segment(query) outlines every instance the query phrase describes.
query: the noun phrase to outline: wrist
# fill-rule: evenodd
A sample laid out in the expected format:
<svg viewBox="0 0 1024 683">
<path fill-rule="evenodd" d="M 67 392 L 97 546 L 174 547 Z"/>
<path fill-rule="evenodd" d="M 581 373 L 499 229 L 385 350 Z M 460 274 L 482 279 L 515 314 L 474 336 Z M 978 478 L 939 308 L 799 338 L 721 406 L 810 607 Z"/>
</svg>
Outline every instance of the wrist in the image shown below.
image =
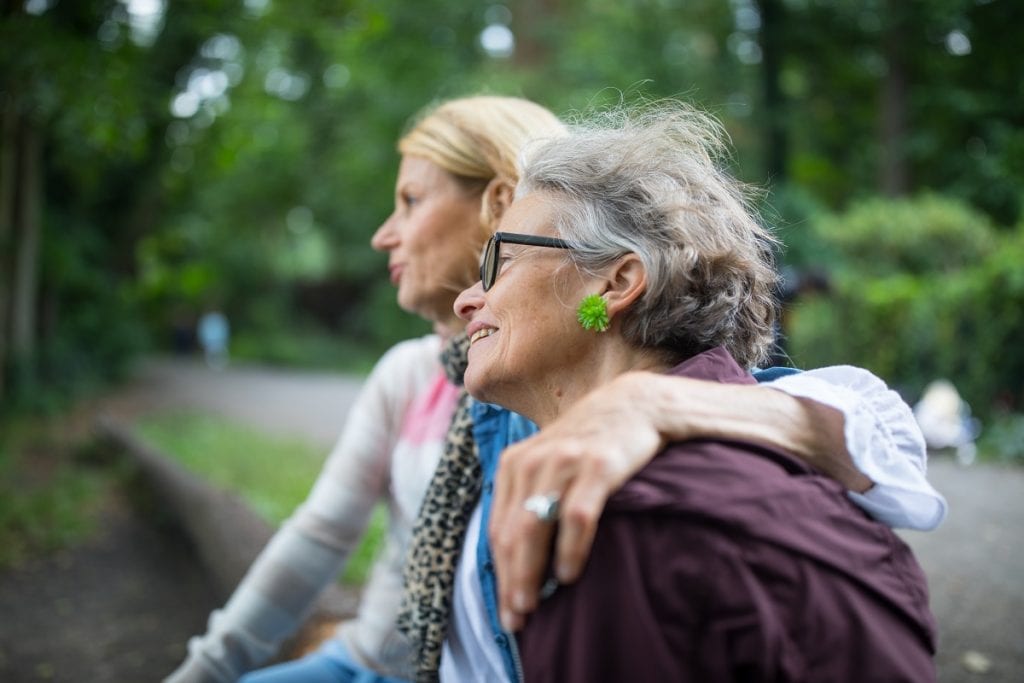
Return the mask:
<svg viewBox="0 0 1024 683">
<path fill-rule="evenodd" d="M 696 385 L 709 384 L 680 377 L 645 371 L 634 371 L 624 376 L 628 383 L 625 394 L 628 398 L 630 410 L 638 412 L 637 419 L 642 420 L 657 434 L 661 447 L 672 441 L 680 441 L 708 435 L 700 432 L 700 411 L 693 399 L 700 394 L 694 390 Z"/>
</svg>

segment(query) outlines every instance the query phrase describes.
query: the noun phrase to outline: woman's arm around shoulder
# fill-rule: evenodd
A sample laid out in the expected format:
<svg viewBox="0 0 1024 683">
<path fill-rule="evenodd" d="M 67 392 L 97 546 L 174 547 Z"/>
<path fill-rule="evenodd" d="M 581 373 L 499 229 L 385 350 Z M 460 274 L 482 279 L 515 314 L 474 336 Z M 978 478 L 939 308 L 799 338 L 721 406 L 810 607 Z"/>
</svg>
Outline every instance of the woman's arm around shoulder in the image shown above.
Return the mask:
<svg viewBox="0 0 1024 683">
<path fill-rule="evenodd" d="M 516 628 L 537 603 L 536 594 L 556 529 L 523 509 L 523 502 L 533 495 L 561 494 L 561 514 L 553 556 L 559 580 L 572 582 L 584 565 L 606 499 L 669 442 L 700 438 L 725 439 L 765 444 L 791 452 L 847 487 L 852 500 L 885 524 L 921 529 L 935 528 L 946 514 L 946 501 L 925 480 L 925 444 L 908 405 L 879 379 L 865 370 L 843 366 L 793 374 L 762 385 L 735 385 L 643 372 L 629 372 L 595 390 L 537 435 L 509 447 L 501 457 L 489 527 L 499 579 L 501 608 L 509 627 Z"/>
<path fill-rule="evenodd" d="M 851 366 L 832 366 L 789 375 L 762 385 L 783 392 L 800 401 L 816 420 L 831 421 L 841 428 L 818 431 L 820 442 L 807 459 L 811 464 L 820 465 L 822 458 L 852 458 L 853 466 L 873 484 L 864 490 L 849 486 L 851 498 L 874 517 L 890 526 L 926 530 L 934 529 L 943 521 L 947 511 L 947 502 L 926 479 L 927 451 L 923 436 L 910 408 L 902 398 L 879 378 L 867 370 Z"/>
</svg>

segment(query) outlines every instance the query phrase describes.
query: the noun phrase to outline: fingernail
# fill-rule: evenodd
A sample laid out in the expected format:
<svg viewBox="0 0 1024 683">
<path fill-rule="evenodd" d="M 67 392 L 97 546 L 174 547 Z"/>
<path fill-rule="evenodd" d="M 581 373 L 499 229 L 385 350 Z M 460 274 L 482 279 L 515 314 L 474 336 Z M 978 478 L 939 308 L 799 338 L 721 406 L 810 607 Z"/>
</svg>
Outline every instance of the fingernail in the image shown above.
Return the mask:
<svg viewBox="0 0 1024 683">
<path fill-rule="evenodd" d="M 510 612 L 506 610 L 502 610 L 500 616 L 501 625 L 504 630 L 510 632 L 514 631 L 516 626 L 515 621 L 515 616 Z"/>
<path fill-rule="evenodd" d="M 515 592 L 513 596 L 513 606 L 517 611 L 522 612 L 526 611 L 528 606 L 526 593 L 520 590 Z"/>
<path fill-rule="evenodd" d="M 572 574 L 570 566 L 565 563 L 558 563 L 556 566 L 556 576 L 559 582 L 564 583 L 568 582 L 572 580 Z"/>
</svg>

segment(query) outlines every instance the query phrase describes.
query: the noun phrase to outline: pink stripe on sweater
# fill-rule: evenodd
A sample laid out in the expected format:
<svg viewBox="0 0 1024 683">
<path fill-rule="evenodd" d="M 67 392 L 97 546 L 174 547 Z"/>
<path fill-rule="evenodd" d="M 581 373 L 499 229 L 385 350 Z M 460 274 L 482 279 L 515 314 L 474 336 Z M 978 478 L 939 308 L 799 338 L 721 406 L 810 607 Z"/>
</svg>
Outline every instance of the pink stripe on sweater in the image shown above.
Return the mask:
<svg viewBox="0 0 1024 683">
<path fill-rule="evenodd" d="M 428 442 L 443 441 L 453 417 L 459 392 L 459 388 L 447 380 L 442 370 L 424 391 L 414 398 L 402 424 L 400 435 L 402 439 L 417 445 Z"/>
</svg>

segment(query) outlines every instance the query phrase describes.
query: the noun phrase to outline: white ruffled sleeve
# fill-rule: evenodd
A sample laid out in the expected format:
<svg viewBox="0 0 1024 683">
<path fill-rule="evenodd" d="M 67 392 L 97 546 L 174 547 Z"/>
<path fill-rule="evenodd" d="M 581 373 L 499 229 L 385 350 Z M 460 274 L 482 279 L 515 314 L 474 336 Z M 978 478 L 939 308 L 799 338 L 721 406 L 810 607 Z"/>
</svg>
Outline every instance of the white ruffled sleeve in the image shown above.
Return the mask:
<svg viewBox="0 0 1024 683">
<path fill-rule="evenodd" d="M 832 366 L 789 375 L 763 385 L 782 391 L 795 397 L 810 399 L 839 411 L 844 417 L 844 433 L 846 445 L 856 467 L 875 484 L 864 494 L 847 492 L 851 499 L 876 519 L 890 526 L 927 531 L 936 528 L 947 515 L 947 502 L 926 479 L 927 451 L 923 436 L 908 405 L 880 379 L 866 370 L 851 366 Z"/>
</svg>

